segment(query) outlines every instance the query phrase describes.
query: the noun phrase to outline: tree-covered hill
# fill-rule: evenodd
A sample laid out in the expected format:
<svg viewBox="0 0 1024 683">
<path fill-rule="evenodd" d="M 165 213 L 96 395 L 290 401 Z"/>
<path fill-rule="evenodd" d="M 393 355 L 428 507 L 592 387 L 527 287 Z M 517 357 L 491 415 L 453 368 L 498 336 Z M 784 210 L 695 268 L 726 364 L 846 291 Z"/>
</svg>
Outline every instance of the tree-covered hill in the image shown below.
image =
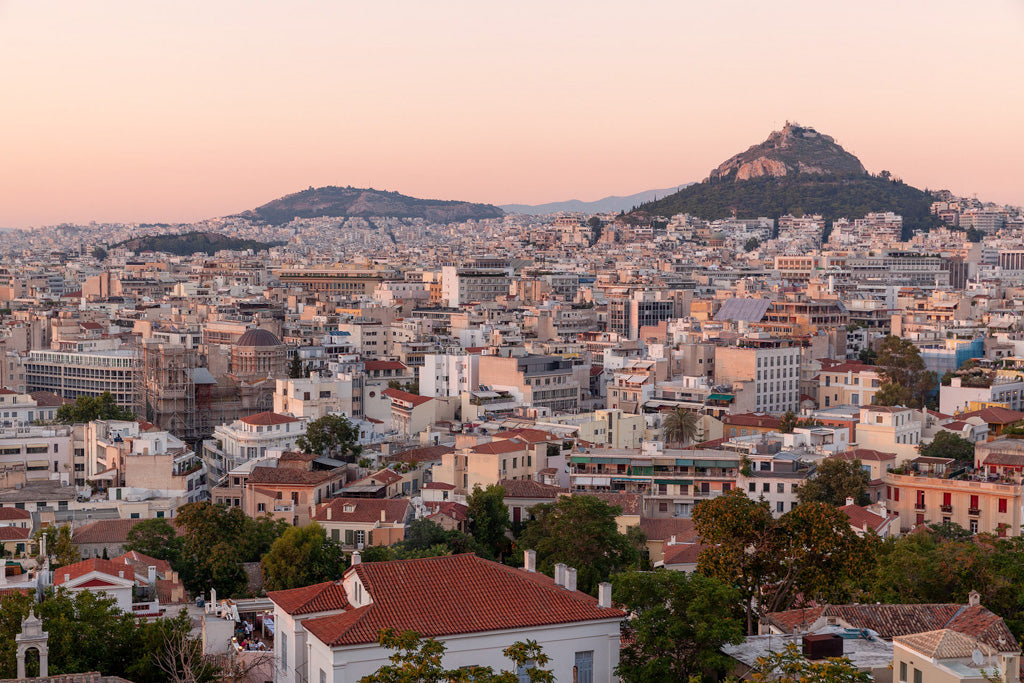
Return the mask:
<svg viewBox="0 0 1024 683">
<path fill-rule="evenodd" d="M 213 254 L 221 250 L 252 250 L 258 252 L 284 244 L 279 242 L 263 242 L 247 239 L 240 239 L 216 233 L 196 231 L 187 233 L 143 236 L 124 241 L 111 246 L 111 248 L 124 247 L 136 252 L 149 251 L 162 252 L 180 256 L 191 255 L 197 253 Z"/>
</svg>

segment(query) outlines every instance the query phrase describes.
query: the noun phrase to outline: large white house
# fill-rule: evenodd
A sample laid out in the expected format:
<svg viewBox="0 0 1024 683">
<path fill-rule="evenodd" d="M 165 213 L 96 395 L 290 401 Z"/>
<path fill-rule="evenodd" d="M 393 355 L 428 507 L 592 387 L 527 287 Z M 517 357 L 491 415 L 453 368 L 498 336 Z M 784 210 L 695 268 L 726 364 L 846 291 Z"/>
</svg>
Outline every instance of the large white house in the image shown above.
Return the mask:
<svg viewBox="0 0 1024 683">
<path fill-rule="evenodd" d="M 601 584 L 599 600 L 575 589 L 576 571 L 559 565 L 555 580 L 533 570 L 533 552 L 527 551 L 527 568 L 513 568 L 468 554 L 399 561 L 359 563 L 357 554 L 341 581 L 268 594 L 275 605 L 275 682 L 316 681 L 323 683 L 352 683 L 386 665 L 393 651 L 378 646 L 378 635 L 382 629 L 410 630 L 445 643 L 444 665 L 448 668 L 487 666 L 499 670 L 513 667 L 502 651 L 510 645 L 529 639 L 537 641 L 551 659 L 548 665 L 558 680 L 585 683 L 611 680 L 619 659 L 620 624 L 626 613 L 611 606 L 611 584 Z"/>
</svg>

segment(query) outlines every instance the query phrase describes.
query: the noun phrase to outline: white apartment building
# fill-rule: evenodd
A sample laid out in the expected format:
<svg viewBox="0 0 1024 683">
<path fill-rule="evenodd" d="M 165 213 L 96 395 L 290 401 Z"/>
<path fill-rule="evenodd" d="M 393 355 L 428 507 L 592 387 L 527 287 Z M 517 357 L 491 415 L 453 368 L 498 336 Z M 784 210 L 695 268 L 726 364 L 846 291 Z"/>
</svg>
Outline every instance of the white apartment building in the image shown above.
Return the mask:
<svg viewBox="0 0 1024 683">
<path fill-rule="evenodd" d="M 359 418 L 363 413 L 362 406 L 363 378 L 361 373 L 349 372 L 333 377 L 323 377 L 315 373 L 310 378 L 288 379 L 277 379 L 274 397 L 274 412 L 312 421 L 331 413 L 343 413 L 350 417 Z"/>
<path fill-rule="evenodd" d="M 52 421 L 56 418 L 57 406 L 39 406 L 35 400 L 28 394 L 19 392 L 4 388 L 0 388 L 0 428 L 15 427 L 30 425 L 37 421 Z"/>
<path fill-rule="evenodd" d="M 900 406 L 891 407 L 873 406 L 865 406 L 860 409 L 860 420 L 856 427 L 856 443 L 858 448 L 867 449 L 888 453 L 897 453 L 896 466 L 919 455 L 918 446 L 921 441 L 922 420 L 919 411 Z"/>
<path fill-rule="evenodd" d="M 996 377 L 995 381 L 981 383 L 977 386 L 968 386 L 963 383 L 963 377 L 951 377 L 950 384 L 941 386 L 939 394 L 939 412 L 950 415 L 977 409 L 970 406 L 971 402 L 1004 404 L 1008 409 L 1020 411 L 1024 408 L 1024 380 L 1016 375 L 1012 377 Z"/>
<path fill-rule="evenodd" d="M 740 384 L 744 393 L 753 388 L 754 396 L 754 411 L 773 414 L 781 414 L 791 410 L 795 412 L 799 410 L 801 349 L 787 340 L 774 339 L 764 334 L 757 334 L 742 340 L 740 346 L 720 346 L 715 349 L 715 383 Z"/>
<path fill-rule="evenodd" d="M 467 268 L 452 266 L 443 266 L 441 277 L 442 298 L 449 307 L 456 307 L 473 302 L 495 301 L 499 297 L 509 294 L 512 280 L 507 268 Z"/>
<path fill-rule="evenodd" d="M 119 406 L 133 408 L 136 404 L 135 378 L 137 355 L 135 350 L 120 347 L 116 340 L 82 340 L 59 350 L 31 350 L 25 363 L 26 391 L 49 391 L 68 399 L 74 399 L 80 396 L 99 396 L 105 392 L 110 392 Z"/>
<path fill-rule="evenodd" d="M 215 427 L 213 437 L 203 441 L 203 459 L 210 473 L 210 481 L 213 486 L 238 466 L 253 459 L 266 456 L 269 450 L 294 450 L 299 437 L 305 433 L 306 419 L 268 411 L 244 417 L 229 424 Z"/>
<path fill-rule="evenodd" d="M 419 368 L 419 395 L 435 397 L 451 397 L 460 396 L 463 392 L 476 391 L 479 387 L 479 368 L 480 356 L 469 354 L 425 354 L 423 366 Z"/>
<path fill-rule="evenodd" d="M 24 470 L 26 481 L 33 481 L 53 479 L 66 484 L 71 483 L 73 448 L 73 431 L 71 427 L 63 426 L 19 426 L 0 429 L 0 471 Z"/>
</svg>

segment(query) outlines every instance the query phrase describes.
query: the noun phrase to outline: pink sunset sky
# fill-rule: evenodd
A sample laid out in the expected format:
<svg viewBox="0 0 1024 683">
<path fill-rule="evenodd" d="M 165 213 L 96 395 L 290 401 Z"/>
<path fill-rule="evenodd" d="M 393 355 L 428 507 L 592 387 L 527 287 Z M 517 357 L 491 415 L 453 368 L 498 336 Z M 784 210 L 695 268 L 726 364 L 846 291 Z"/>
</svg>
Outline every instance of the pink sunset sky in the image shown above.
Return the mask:
<svg viewBox="0 0 1024 683">
<path fill-rule="evenodd" d="M 792 120 L 831 135 L 873 172 L 885 169 L 919 187 L 942 188 L 1000 203 L 1024 204 L 1024 2 L 1020 0 L 787 0 L 462 2 L 305 0 L 103 1 L 0 0 L 0 226 L 18 227 L 89 221 L 184 221 L 234 213 L 311 185 L 371 186 L 417 196 L 504 204 L 596 198 L 701 180 L 717 164 Z"/>
</svg>

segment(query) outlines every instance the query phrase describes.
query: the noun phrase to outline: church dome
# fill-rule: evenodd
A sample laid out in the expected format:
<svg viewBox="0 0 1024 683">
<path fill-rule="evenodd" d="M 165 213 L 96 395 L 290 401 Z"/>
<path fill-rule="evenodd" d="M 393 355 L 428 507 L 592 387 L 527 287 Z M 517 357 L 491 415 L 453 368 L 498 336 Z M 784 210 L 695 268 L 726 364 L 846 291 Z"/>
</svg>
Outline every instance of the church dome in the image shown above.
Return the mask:
<svg viewBox="0 0 1024 683">
<path fill-rule="evenodd" d="M 235 343 L 235 346 L 246 347 L 259 347 L 280 346 L 281 342 L 276 335 L 266 330 L 257 328 L 249 330 L 242 334 Z"/>
</svg>

